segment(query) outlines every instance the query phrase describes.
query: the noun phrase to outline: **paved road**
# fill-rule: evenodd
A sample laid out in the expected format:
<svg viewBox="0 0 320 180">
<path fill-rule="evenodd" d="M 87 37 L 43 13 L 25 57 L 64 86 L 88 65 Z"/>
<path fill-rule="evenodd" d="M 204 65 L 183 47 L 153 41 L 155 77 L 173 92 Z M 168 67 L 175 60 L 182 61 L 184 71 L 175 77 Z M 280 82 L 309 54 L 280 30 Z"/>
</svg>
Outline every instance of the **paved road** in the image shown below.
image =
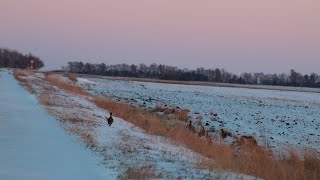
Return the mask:
<svg viewBox="0 0 320 180">
<path fill-rule="evenodd" d="M 68 179 L 111 179 L 105 169 L 97 165 L 98 160 L 94 157 L 78 143 L 72 141 L 70 137 L 65 133 L 63 129 L 59 127 L 58 123 L 53 117 L 49 116 L 43 108 L 38 104 L 37 99 L 18 84 L 9 71 L 3 69 L 0 73 L 0 180 L 23 179 L 30 179 L 34 180 L 39 179 L 52 179 L 57 180 Z"/>
</svg>

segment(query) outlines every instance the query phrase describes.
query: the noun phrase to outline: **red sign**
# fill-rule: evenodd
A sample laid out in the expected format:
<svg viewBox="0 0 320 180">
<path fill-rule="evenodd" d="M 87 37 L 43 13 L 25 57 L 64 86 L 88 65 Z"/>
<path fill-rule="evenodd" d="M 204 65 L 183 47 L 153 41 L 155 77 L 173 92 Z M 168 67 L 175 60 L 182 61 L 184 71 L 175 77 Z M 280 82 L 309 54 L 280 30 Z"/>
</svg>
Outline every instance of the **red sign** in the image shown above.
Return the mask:
<svg viewBox="0 0 320 180">
<path fill-rule="evenodd" d="M 31 69 L 34 69 L 34 66 L 35 60 L 30 60 L 31 65 Z"/>
</svg>

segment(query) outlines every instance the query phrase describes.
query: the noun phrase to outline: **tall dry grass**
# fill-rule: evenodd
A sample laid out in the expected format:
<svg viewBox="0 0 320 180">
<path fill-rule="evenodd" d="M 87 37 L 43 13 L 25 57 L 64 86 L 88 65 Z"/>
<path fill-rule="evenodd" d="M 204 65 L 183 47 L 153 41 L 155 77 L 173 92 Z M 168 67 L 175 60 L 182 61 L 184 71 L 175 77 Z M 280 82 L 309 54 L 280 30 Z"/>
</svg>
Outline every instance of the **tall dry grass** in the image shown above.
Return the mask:
<svg viewBox="0 0 320 180">
<path fill-rule="evenodd" d="M 25 79 L 27 76 L 31 76 L 34 75 L 34 71 L 32 70 L 25 70 L 17 69 L 13 69 L 13 75 L 17 81 L 21 83 L 22 85 L 26 87 L 26 88 L 31 94 L 35 94 L 36 92 L 32 85 L 33 84 L 27 83 L 29 82 Z"/>
<path fill-rule="evenodd" d="M 128 168 L 120 178 L 121 180 L 128 179 L 156 179 L 163 178 L 160 176 L 155 174 L 155 168 L 151 166 L 142 166 L 144 167 Z"/>
<path fill-rule="evenodd" d="M 177 142 L 207 157 L 216 163 L 208 163 L 211 168 L 217 168 L 231 170 L 236 172 L 248 174 L 267 179 L 310 179 L 310 177 L 320 177 L 317 173 L 320 169 L 316 164 L 320 165 L 320 161 L 312 161 L 311 165 L 307 170 L 303 169 L 302 173 L 296 173 L 301 170 L 301 165 L 304 161 L 295 159 L 295 162 L 300 162 L 300 164 L 290 162 L 297 156 L 292 156 L 286 159 L 280 160 L 267 151 L 253 144 L 248 144 L 242 148 L 240 152 L 237 152 L 229 146 L 212 143 L 209 143 L 202 138 L 192 134 L 186 127 L 179 123 L 173 124 L 166 122 L 169 120 L 164 120 L 147 111 L 138 109 L 138 108 L 130 106 L 124 103 L 115 102 L 101 98 L 95 98 L 94 101 L 97 106 L 111 111 L 116 115 L 144 129 L 151 134 L 163 136 L 172 139 Z M 309 163 L 310 161 L 312 158 L 309 158 Z"/>
<path fill-rule="evenodd" d="M 74 83 L 78 82 L 77 81 L 77 78 L 75 74 L 71 73 L 68 74 L 68 79 Z"/>
<path fill-rule="evenodd" d="M 45 79 L 47 81 L 56 86 L 65 90 L 74 94 L 79 95 L 90 97 L 91 95 L 90 93 L 86 92 L 79 87 L 69 84 L 60 79 L 60 78 L 46 74 Z"/>
<path fill-rule="evenodd" d="M 97 142 L 90 133 L 90 129 L 97 124 L 91 119 L 87 117 L 82 115 L 78 116 L 74 114 L 68 114 L 65 112 L 57 112 L 49 107 L 56 106 L 60 106 L 66 108 L 71 108 L 71 107 L 75 108 L 74 104 L 66 104 L 55 100 L 55 88 L 43 86 L 45 87 L 42 90 L 38 95 L 39 100 L 41 104 L 45 106 L 46 110 L 51 114 L 53 114 L 59 117 L 63 117 L 62 122 L 68 122 L 67 125 L 65 123 L 62 127 L 68 131 L 78 135 L 87 147 L 94 147 L 97 143 Z M 36 94 L 36 92 L 32 85 L 38 86 L 43 81 L 39 80 L 31 80 L 26 77 L 31 76 L 36 74 L 32 70 L 27 70 L 13 69 L 13 73 L 15 78 L 30 92 Z M 70 92 L 74 92 L 77 95 L 88 95 L 78 88 L 74 86 L 70 86 L 62 81 L 62 80 L 54 76 L 50 76 L 51 72 L 50 74 L 46 74 L 45 80 L 61 88 Z M 77 106 L 78 109 L 82 107 Z"/>
<path fill-rule="evenodd" d="M 148 133 L 169 138 L 182 145 L 208 158 L 208 160 L 202 164 L 207 168 L 227 170 L 235 172 L 242 173 L 266 179 L 315 179 L 320 179 L 320 161 L 315 155 L 309 155 L 303 160 L 293 153 L 288 157 L 281 159 L 277 158 L 273 154 L 262 148 L 254 144 L 249 143 L 233 147 L 226 145 L 215 143 L 216 142 L 210 143 L 203 138 L 201 138 L 190 132 L 186 126 L 180 123 L 173 123 L 176 122 L 169 119 L 164 119 L 147 110 L 136 107 L 123 103 L 104 98 L 91 95 L 80 88 L 66 83 L 59 79 L 59 78 L 47 76 L 46 80 L 59 87 L 74 94 L 89 96 L 91 100 L 99 107 L 113 112 L 115 116 L 120 117 L 147 131 Z"/>
<path fill-rule="evenodd" d="M 181 121 L 183 121 L 187 122 L 189 119 L 189 114 L 188 116 L 189 111 L 186 109 L 180 109 L 182 110 L 175 111 L 174 116 L 175 118 Z"/>
<path fill-rule="evenodd" d="M 189 114 L 188 116 L 189 110 L 187 109 L 178 109 L 174 107 L 165 107 L 160 105 L 156 105 L 155 109 L 153 109 L 157 112 L 163 112 L 169 114 L 171 114 L 173 117 L 175 119 L 186 122 L 189 120 Z"/>
</svg>

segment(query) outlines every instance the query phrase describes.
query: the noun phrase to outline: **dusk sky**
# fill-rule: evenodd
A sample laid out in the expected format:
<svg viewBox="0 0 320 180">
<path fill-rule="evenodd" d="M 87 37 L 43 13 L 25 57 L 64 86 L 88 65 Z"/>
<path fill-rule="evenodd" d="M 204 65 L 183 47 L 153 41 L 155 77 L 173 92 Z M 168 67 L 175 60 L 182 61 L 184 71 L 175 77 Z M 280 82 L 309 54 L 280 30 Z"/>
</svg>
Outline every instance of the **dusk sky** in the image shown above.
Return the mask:
<svg viewBox="0 0 320 180">
<path fill-rule="evenodd" d="M 320 72 L 320 0 L 200 0 L 126 0 L 116 0 L 112 1 L 102 0 L 0 0 L 0 47 L 14 49 L 26 53 L 30 52 L 40 57 L 46 64 L 46 69 L 58 68 L 70 61 L 86 61 L 109 64 L 122 63 L 134 64 L 145 63 L 158 63 L 193 69 L 201 66 L 207 68 L 223 68 L 233 73 L 250 72 L 258 72 L 273 73 L 288 72 L 292 68 L 303 73 Z"/>
</svg>

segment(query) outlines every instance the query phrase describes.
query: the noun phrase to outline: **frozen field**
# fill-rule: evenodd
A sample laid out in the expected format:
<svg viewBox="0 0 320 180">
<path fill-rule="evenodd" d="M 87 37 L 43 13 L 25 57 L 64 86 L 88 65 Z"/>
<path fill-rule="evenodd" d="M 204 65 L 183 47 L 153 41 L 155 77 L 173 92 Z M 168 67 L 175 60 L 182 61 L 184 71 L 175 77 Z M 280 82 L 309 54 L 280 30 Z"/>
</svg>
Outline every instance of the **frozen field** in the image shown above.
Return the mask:
<svg viewBox="0 0 320 180">
<path fill-rule="evenodd" d="M 13 179 L 27 176 L 26 179 L 130 179 L 142 179 L 146 177 L 164 179 L 254 179 L 254 177 L 222 170 L 216 170 L 198 166 L 207 158 L 166 138 L 148 134 L 143 130 L 120 118 L 114 117 L 114 123 L 110 127 L 106 122 L 106 117 L 110 115 L 107 110 L 99 108 L 91 101 L 91 97 L 71 93 L 60 88 L 45 80 L 45 74 L 26 71 L 19 71 L 18 76 L 24 87 L 35 94 L 31 95 L 19 85 L 11 75 L 4 73 L 7 88 L 0 87 L 0 101 L 0 107 L 5 107 L 0 110 L 0 178 Z M 48 75 L 51 77 L 62 78 L 58 75 Z M 37 97 L 44 109 L 37 103 Z M 11 102 L 7 108 L 6 100 Z M 33 113 L 25 113 L 29 110 Z M 17 112 L 23 110 L 22 114 Z M 89 159 L 91 154 L 93 159 Z M 21 117 L 25 118 L 23 122 Z"/>
<path fill-rule="evenodd" d="M 307 148 L 311 148 L 320 151 L 320 93 L 298 92 L 293 92 L 273 90 L 253 89 L 218 87 L 199 86 L 181 85 L 133 81 L 111 80 L 95 78 L 78 78 L 79 84 L 94 94 L 101 94 L 109 96 L 117 100 L 124 101 L 139 106 L 145 106 L 153 109 L 157 104 L 167 106 L 190 109 L 190 115 L 194 121 L 198 115 L 203 116 L 203 124 L 206 129 L 215 129 L 216 131 L 222 128 L 227 129 L 235 135 L 252 135 L 256 137 L 260 145 L 270 145 L 272 148 L 293 146 L 300 149 Z M 218 121 L 212 121 L 211 113 L 217 113 L 219 118 Z"/>
</svg>

